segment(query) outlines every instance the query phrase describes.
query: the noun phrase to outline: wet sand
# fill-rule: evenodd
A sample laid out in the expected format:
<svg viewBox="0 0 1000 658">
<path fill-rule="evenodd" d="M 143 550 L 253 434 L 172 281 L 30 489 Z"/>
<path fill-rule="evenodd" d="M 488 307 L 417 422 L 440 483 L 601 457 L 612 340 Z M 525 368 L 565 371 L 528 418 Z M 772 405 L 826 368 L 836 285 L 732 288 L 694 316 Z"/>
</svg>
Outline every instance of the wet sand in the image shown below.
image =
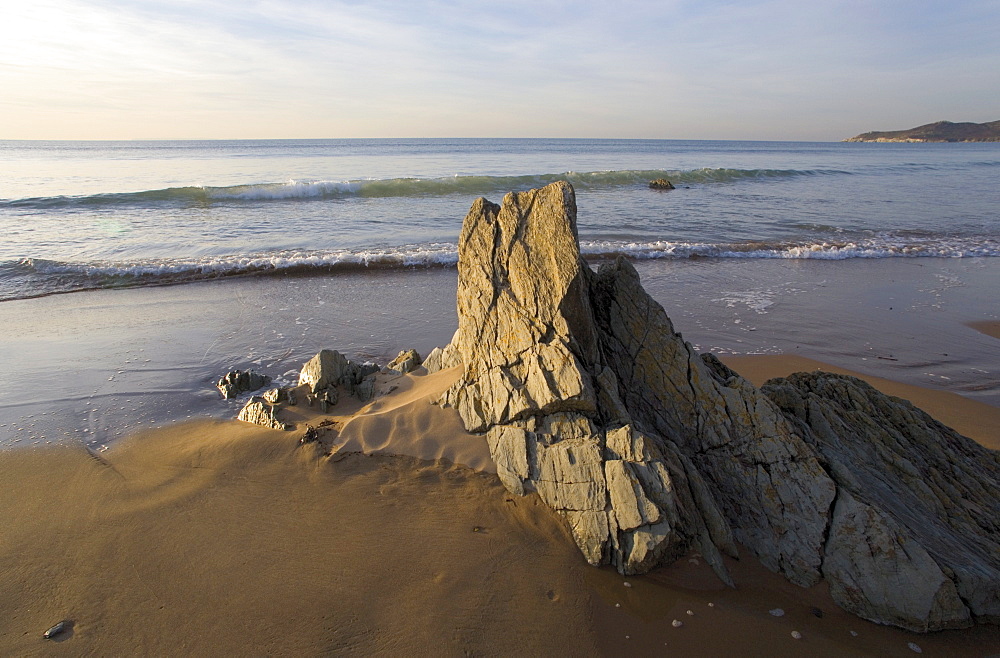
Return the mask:
<svg viewBox="0 0 1000 658">
<path fill-rule="evenodd" d="M 549 655 L 914 655 L 907 645 L 914 641 L 927 655 L 987 655 L 1000 652 L 1000 627 L 920 635 L 870 624 L 836 609 L 822 585 L 806 590 L 790 584 L 748 557 L 729 563 L 739 588 L 725 589 L 696 554 L 646 576 L 623 578 L 611 569 L 595 569 L 585 564 L 560 520 L 533 495 L 522 498 L 508 494 L 492 474 L 484 439 L 463 432 L 454 412 L 428 403 L 455 378 L 447 372 L 383 379 L 383 389 L 396 389 L 367 406 L 345 403 L 324 416 L 304 406 L 283 409 L 286 419 L 299 423 L 297 431 L 277 432 L 233 421 L 203 420 L 143 432 L 101 454 L 70 446 L 0 451 L 5 494 L 0 500 L 0 592 L 0 655 L 318 655 L 322 654 Z M 298 444 L 306 423 L 325 424 L 320 443 Z M 55 641 L 41 639 L 42 632 L 64 618 L 72 627 Z M 785 609 L 782 618 L 767 613 L 774 608 Z"/>
<path fill-rule="evenodd" d="M 351 358 L 386 363 L 404 349 L 415 348 L 422 354 L 449 341 L 457 326 L 455 307 L 457 272 L 453 269 L 375 270 L 324 276 L 247 277 L 173 286 L 104 290 L 0 303 L 0 362 L 18 394 L 0 397 L 0 448 L 59 441 L 84 442 L 98 449 L 138 430 L 199 417 L 232 418 L 239 408 L 220 400 L 212 386 L 227 370 L 252 368 L 290 384 L 302 364 L 322 348 L 336 349 Z M 635 261 L 645 289 L 663 306 L 679 332 L 699 350 L 722 355 L 800 354 L 870 375 L 951 392 L 1000 408 L 1000 341 L 966 324 L 989 319 L 995 290 L 1000 289 L 1000 259 L 901 259 L 840 261 L 717 261 L 710 259 Z"/>
<path fill-rule="evenodd" d="M 980 321 L 978 322 L 972 322 L 967 325 L 984 334 L 1000 340 L 1000 321 Z"/>
</svg>

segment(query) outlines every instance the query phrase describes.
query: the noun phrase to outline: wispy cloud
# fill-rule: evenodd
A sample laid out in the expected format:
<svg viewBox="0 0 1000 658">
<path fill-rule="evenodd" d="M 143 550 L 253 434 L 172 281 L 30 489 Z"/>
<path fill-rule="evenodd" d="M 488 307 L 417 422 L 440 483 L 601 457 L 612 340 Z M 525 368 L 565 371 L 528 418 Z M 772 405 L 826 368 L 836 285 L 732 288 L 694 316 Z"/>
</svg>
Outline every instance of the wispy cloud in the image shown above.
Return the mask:
<svg viewBox="0 0 1000 658">
<path fill-rule="evenodd" d="M 403 3 L 294 0 L 166 2 L 159 0 L 43 0 L 6 7 L 0 25 L 0 137 L 211 137 L 489 135 L 644 136 L 706 138 L 837 138 L 875 127 L 890 128 L 933 119 L 990 120 L 1000 103 L 1000 48 L 994 27 L 1000 24 L 1000 5 L 987 0 L 961 0 L 942 6 L 922 0 L 907 3 L 846 0 L 818 3 L 766 0 L 750 2 L 556 2 L 550 0 L 476 3 L 436 0 Z"/>
</svg>

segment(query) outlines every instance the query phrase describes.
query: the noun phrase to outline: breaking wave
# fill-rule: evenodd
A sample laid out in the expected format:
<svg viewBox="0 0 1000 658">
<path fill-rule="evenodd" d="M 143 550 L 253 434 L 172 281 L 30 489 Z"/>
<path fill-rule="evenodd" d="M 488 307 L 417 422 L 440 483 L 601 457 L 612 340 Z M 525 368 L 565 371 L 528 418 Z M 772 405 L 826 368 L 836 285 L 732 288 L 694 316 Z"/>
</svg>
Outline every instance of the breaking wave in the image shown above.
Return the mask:
<svg viewBox="0 0 1000 658">
<path fill-rule="evenodd" d="M 296 251 L 183 259 L 153 259 L 130 262 L 101 262 L 79 263 L 27 258 L 19 261 L 0 262 L 0 301 L 84 290 L 184 283 L 230 277 L 358 272 L 374 269 L 398 269 L 454 266 L 458 260 L 457 244 L 444 242 L 374 248 L 312 252 Z M 953 238 L 886 235 L 863 240 L 838 242 L 750 242 L 721 244 L 675 241 L 657 241 L 581 240 L 581 253 L 593 262 L 622 256 L 634 259 L 804 259 L 841 260 L 861 258 L 960 258 L 1000 256 L 1000 238 Z"/>
<path fill-rule="evenodd" d="M 216 187 L 206 186 L 190 186 L 121 193 L 105 193 L 82 196 L 58 196 L 0 200 L 0 208 L 49 210 L 63 208 L 128 207 L 194 207 L 225 203 L 285 201 L 348 198 L 428 197 L 450 195 L 481 195 L 540 187 L 559 180 L 568 180 L 579 190 L 595 190 L 625 187 L 645 188 L 650 180 L 666 177 L 676 185 L 722 184 L 753 180 L 782 179 L 804 176 L 831 175 L 850 175 L 840 170 L 803 170 L 702 168 L 690 170 L 632 170 L 558 173 L 511 176 L 456 176 L 437 178 L 362 179 L 341 181 L 313 181 L 295 180 Z"/>
</svg>

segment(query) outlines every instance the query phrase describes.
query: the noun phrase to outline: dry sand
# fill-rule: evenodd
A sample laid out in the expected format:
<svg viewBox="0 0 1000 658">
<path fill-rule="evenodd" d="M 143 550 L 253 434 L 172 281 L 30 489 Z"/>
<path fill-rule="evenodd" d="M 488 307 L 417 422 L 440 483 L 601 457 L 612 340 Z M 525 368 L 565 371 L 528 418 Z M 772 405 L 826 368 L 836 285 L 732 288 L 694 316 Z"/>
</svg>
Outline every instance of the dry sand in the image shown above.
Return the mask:
<svg viewBox="0 0 1000 658">
<path fill-rule="evenodd" d="M 366 407 L 345 401 L 325 417 L 303 405 L 281 412 L 301 429 L 282 433 L 235 422 L 200 421 L 144 432 L 98 456 L 76 446 L 0 452 L 0 528 L 0 655 L 371 655 L 511 655 L 914 655 L 907 645 L 914 641 L 927 655 L 986 655 L 1000 652 L 1000 628 L 984 627 L 923 636 L 867 623 L 837 610 L 821 585 L 806 591 L 767 571 L 749 556 L 729 563 L 740 587 L 725 589 L 696 554 L 646 576 L 623 578 L 612 570 L 587 566 L 558 518 L 533 495 L 522 498 L 508 494 L 495 478 L 483 438 L 464 433 L 454 411 L 428 404 L 457 374 L 448 371 L 431 376 L 411 375 L 382 382 L 396 390 Z M 321 442 L 299 446 L 302 423 L 324 424 Z M 73 626 L 56 641 L 44 640 L 41 633 L 63 618 Z M 767 613 L 780 606 L 787 614 L 779 618 Z"/>
</svg>

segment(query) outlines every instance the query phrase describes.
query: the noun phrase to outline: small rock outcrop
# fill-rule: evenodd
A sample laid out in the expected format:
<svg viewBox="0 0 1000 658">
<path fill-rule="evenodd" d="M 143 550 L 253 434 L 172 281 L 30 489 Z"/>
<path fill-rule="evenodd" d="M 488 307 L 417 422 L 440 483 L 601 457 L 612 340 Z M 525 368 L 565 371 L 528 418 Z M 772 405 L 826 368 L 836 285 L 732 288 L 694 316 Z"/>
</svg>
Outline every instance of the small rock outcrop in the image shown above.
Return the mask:
<svg viewBox="0 0 1000 658">
<path fill-rule="evenodd" d="M 398 372 L 402 374 L 406 374 L 414 370 L 420 366 L 422 362 L 420 355 L 416 350 L 411 349 L 402 351 L 387 366 L 388 369 Z"/>
<path fill-rule="evenodd" d="M 374 376 L 380 369 L 378 365 L 371 363 L 359 364 L 346 358 L 336 350 L 323 349 L 307 362 L 300 371 L 298 386 L 308 385 L 310 392 L 315 395 L 325 390 L 340 386 L 344 388 L 348 394 L 354 395 L 364 402 L 370 400 L 374 393 Z"/>
<path fill-rule="evenodd" d="M 649 188 L 657 190 L 674 190 L 675 187 L 669 180 L 661 178 L 662 179 L 655 179 L 649 183 Z"/>
<path fill-rule="evenodd" d="M 272 380 L 268 376 L 257 373 L 252 370 L 243 371 L 239 370 L 234 370 L 229 372 L 218 381 L 216 386 L 225 399 L 231 399 L 236 397 L 243 392 L 255 391 L 267 385 Z"/>
<path fill-rule="evenodd" d="M 297 405 L 294 389 L 285 387 L 273 388 L 268 390 L 260 396 L 266 401 L 272 404 L 283 403 L 293 406 Z"/>
<path fill-rule="evenodd" d="M 1000 475 L 996 455 L 873 390 L 861 392 L 835 380 L 786 380 L 758 389 L 710 355 L 700 355 L 675 331 L 663 308 L 644 291 L 634 268 L 622 258 L 593 272 L 579 254 L 574 190 L 562 181 L 538 190 L 508 194 L 500 205 L 477 199 L 465 220 L 459 242 L 458 329 L 449 347 L 427 357 L 433 367 L 462 364 L 464 373 L 439 402 L 455 408 L 469 431 L 485 433 L 502 483 L 516 495 L 534 491 L 565 519 L 583 555 L 591 564 L 612 564 L 623 574 L 641 573 L 697 549 L 725 583 L 732 583 L 721 555 L 737 556 L 740 544 L 771 569 L 805 587 L 826 579 L 839 605 L 867 619 L 922 631 L 1000 620 Z M 851 411 L 860 398 L 868 405 Z"/>
<path fill-rule="evenodd" d="M 238 419 L 242 421 L 259 425 L 273 429 L 282 430 L 287 430 L 291 429 L 289 425 L 279 420 L 276 415 L 276 408 L 267 402 L 263 397 L 257 396 L 253 396 L 238 414 Z"/>
<path fill-rule="evenodd" d="M 430 352 L 422 364 L 429 373 L 433 373 L 448 369 L 462 365 L 460 356 L 451 343 L 444 348 L 436 347 Z"/>
</svg>

